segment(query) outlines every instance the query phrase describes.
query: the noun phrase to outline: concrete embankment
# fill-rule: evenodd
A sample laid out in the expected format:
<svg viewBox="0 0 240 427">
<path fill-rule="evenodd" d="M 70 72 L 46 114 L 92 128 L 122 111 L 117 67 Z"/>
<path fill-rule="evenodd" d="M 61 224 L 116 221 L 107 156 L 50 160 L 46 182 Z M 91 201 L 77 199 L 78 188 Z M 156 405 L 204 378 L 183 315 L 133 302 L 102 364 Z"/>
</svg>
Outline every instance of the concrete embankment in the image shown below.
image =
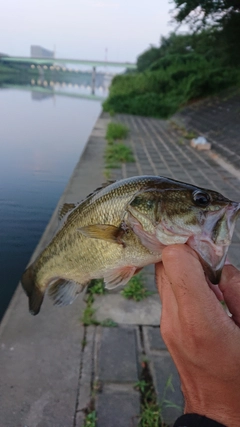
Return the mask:
<svg viewBox="0 0 240 427">
<path fill-rule="evenodd" d="M 0 426 L 5 427 L 64 426 L 73 426 L 76 412 L 79 379 L 84 329 L 81 325 L 80 319 L 83 308 L 83 293 L 78 299 L 78 303 L 63 309 L 53 307 L 49 299 L 45 298 L 41 313 L 34 318 L 28 313 L 27 298 L 19 285 L 1 323 L 0 334 Z M 58 209 L 64 202 L 79 201 L 87 195 L 103 181 L 103 152 L 105 145 L 105 119 L 99 118 L 93 130 L 86 147 L 75 169 L 68 185 L 33 255 L 32 260 L 36 257 L 53 235 L 58 223 Z"/>
<path fill-rule="evenodd" d="M 124 300 L 118 290 L 95 298 L 95 318 L 100 322 L 110 317 L 114 321 L 118 323 L 118 327 L 104 327 L 100 324 L 83 327 L 80 321 L 81 313 L 85 304 L 81 294 L 73 305 L 63 308 L 57 308 L 46 298 L 39 315 L 34 318 L 28 314 L 26 295 L 18 288 L 0 327 L 0 397 L 1 401 L 0 426 L 7 427 L 83 427 L 86 411 L 96 409 L 97 415 L 96 427 L 129 427 L 138 425 L 141 410 L 140 405 L 140 393 L 134 386 L 141 378 L 143 367 L 148 367 L 148 378 L 151 378 L 161 410 L 161 415 L 167 425 L 172 425 L 177 416 L 181 413 L 183 404 L 178 375 L 171 358 L 160 336 L 159 327 L 161 307 L 154 282 L 154 267 L 149 265 L 143 272 L 146 287 L 154 294 L 140 303 Z M 162 175 L 219 191 L 234 200 L 239 200 L 239 189 L 240 181 L 237 173 L 233 174 L 227 164 L 215 154 L 197 151 L 190 147 L 189 142 L 176 127 L 167 121 L 122 115 L 113 118 L 128 126 L 130 130 L 126 143 L 134 153 L 135 161 L 112 171 L 112 179 L 145 174 Z M 60 204 L 80 200 L 103 182 L 103 156 L 105 145 L 104 134 L 109 117 L 103 114 L 97 122 L 85 150 L 61 199 Z M 230 250 L 230 259 L 240 268 L 240 225 L 238 223 Z M 35 256 L 52 236 L 57 224 L 57 209 L 36 250 Z M 171 402 L 173 406 L 164 405 L 164 398 Z"/>
</svg>

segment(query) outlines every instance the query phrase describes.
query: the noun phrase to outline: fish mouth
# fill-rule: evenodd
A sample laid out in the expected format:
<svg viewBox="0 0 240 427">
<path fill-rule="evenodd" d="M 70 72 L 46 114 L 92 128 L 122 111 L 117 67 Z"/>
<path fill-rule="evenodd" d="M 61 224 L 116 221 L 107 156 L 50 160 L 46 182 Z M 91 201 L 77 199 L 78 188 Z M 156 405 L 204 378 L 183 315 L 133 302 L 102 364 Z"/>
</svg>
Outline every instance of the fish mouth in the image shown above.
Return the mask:
<svg viewBox="0 0 240 427">
<path fill-rule="evenodd" d="M 221 246 L 215 244 L 209 240 L 200 240 L 195 237 L 197 236 L 191 236 L 186 243 L 197 252 L 200 262 L 206 275 L 212 284 L 218 284 L 220 280 L 223 267 L 225 263 L 226 258 L 229 246 L 230 245 Z"/>
<path fill-rule="evenodd" d="M 222 270 L 225 263 L 229 247 L 233 234 L 236 221 L 240 211 L 240 203 L 232 202 L 226 208 L 212 214 L 208 218 L 200 235 L 193 235 L 188 239 L 187 244 L 197 252 L 204 271 L 206 275 L 212 284 L 217 284 L 220 282 Z"/>
</svg>

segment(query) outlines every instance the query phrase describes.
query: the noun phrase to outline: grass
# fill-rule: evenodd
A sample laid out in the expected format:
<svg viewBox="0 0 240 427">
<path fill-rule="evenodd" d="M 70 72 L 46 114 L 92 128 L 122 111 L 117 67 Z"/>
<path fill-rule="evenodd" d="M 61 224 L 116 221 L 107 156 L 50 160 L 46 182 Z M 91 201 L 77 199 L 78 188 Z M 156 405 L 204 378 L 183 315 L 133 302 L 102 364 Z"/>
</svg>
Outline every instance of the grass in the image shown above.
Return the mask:
<svg viewBox="0 0 240 427">
<path fill-rule="evenodd" d="M 115 114 L 114 110 L 109 110 L 109 114 L 112 118 L 113 116 L 114 118 Z"/>
<path fill-rule="evenodd" d="M 139 275 L 133 276 L 126 287 L 121 291 L 121 295 L 128 299 L 132 299 L 137 302 L 138 302 L 146 298 L 151 295 L 152 295 L 152 292 L 148 291 L 144 286 L 142 282 L 142 277 L 139 273 Z"/>
<path fill-rule="evenodd" d="M 185 139 L 192 140 L 192 139 L 197 137 L 197 133 L 195 131 L 191 130 L 187 130 L 184 125 L 181 125 L 177 123 L 173 120 L 171 120 L 170 123 L 171 127 L 178 132 L 181 136 L 178 141 L 179 146 L 180 145 L 182 145 L 185 143 Z"/>
<path fill-rule="evenodd" d="M 112 168 L 119 167 L 119 163 L 132 162 L 134 161 L 134 156 L 133 158 L 132 150 L 124 144 L 122 143 L 109 143 L 106 148 L 104 158 L 105 156 L 105 164 L 106 168 L 110 169 Z"/>
<path fill-rule="evenodd" d="M 104 175 L 107 180 L 109 180 L 111 177 L 111 173 L 110 168 L 107 169 L 106 167 L 104 170 Z"/>
<path fill-rule="evenodd" d="M 95 279 L 91 281 L 91 283 L 88 288 L 88 293 L 93 296 L 94 295 L 102 295 L 106 293 L 107 293 L 107 291 L 105 287 L 102 279 Z"/>
<path fill-rule="evenodd" d="M 87 341 L 84 337 L 81 343 L 82 347 L 82 350 L 84 350 L 84 349 L 87 344 Z"/>
<path fill-rule="evenodd" d="M 116 327 L 119 325 L 116 322 L 109 318 L 105 319 L 105 320 L 101 322 L 101 326 L 104 327 Z"/>
<path fill-rule="evenodd" d="M 93 411 L 88 414 L 87 415 L 85 419 L 84 427 L 95 427 L 96 425 L 97 418 L 96 413 L 96 411 Z"/>
<path fill-rule="evenodd" d="M 143 394 L 144 394 L 147 387 L 148 387 L 148 383 L 144 380 L 140 380 L 135 384 L 134 388 L 135 386 L 135 389 L 139 391 Z"/>
<path fill-rule="evenodd" d="M 105 161 L 105 176 L 109 179 L 110 175 L 109 169 L 116 168 L 120 167 L 121 163 L 134 162 L 134 157 L 131 149 L 122 142 L 120 141 L 128 136 L 129 131 L 128 127 L 120 123 L 116 122 L 112 122 L 108 124 L 106 132 L 106 139 L 108 143 L 106 147 L 104 155 Z"/>
<path fill-rule="evenodd" d="M 169 407 L 176 408 L 180 410 L 183 409 L 171 401 L 166 399 L 166 394 L 169 389 L 174 391 L 172 383 L 172 376 L 170 375 L 165 385 L 162 398 L 160 402 L 158 402 L 151 375 L 149 367 L 147 361 L 142 364 L 142 370 L 141 379 L 135 385 L 135 389 L 139 391 L 141 396 L 141 413 L 138 425 L 140 427 L 167 427 L 166 423 L 164 422 L 162 413 L 164 408 Z"/>
<path fill-rule="evenodd" d="M 127 136 L 129 131 L 128 127 L 127 127 L 121 123 L 113 122 L 112 122 L 108 124 L 106 133 L 106 137 L 107 141 L 112 141 L 120 139 L 125 139 Z"/>
<path fill-rule="evenodd" d="M 90 286 L 89 284 L 86 296 L 86 304 L 87 304 L 82 316 L 81 321 L 82 322 L 84 326 L 95 325 L 99 325 L 100 323 L 96 320 L 94 316 L 95 312 L 95 309 L 93 309 L 92 305 L 94 301 L 94 295 L 102 295 L 107 292 L 106 291 L 104 287 L 104 284 L 102 280 L 92 280 Z"/>
<path fill-rule="evenodd" d="M 192 131 L 185 131 L 187 132 L 183 132 L 183 137 L 190 140 L 197 137 L 197 136 L 196 132 Z"/>
<path fill-rule="evenodd" d="M 87 299 L 87 305 L 84 311 L 82 316 L 81 321 L 82 322 L 84 326 L 95 325 L 99 325 L 99 323 L 94 317 L 95 311 L 92 307 L 92 302 L 94 301 L 89 302 Z"/>
<path fill-rule="evenodd" d="M 143 413 L 142 411 L 139 427 L 156 427 L 163 426 L 163 424 L 161 420 L 160 409 L 158 403 L 154 403 L 150 402 L 152 403 L 145 403 Z"/>
<path fill-rule="evenodd" d="M 117 325 L 118 324 L 111 319 L 105 319 L 104 321 L 100 322 L 96 320 L 94 316 L 95 312 L 95 310 L 92 306 L 92 305 L 94 301 L 94 296 L 97 295 L 103 295 L 107 293 L 107 291 L 104 286 L 103 280 L 101 279 L 94 279 L 89 286 L 87 291 L 86 298 L 86 304 L 87 304 L 82 316 L 81 321 L 84 326 L 95 325 L 100 325 L 104 327 L 116 327 Z M 83 347 L 87 344 L 86 343 L 82 343 Z"/>
<path fill-rule="evenodd" d="M 140 392 L 141 400 L 141 412 L 139 421 L 138 426 L 141 427 L 158 427 L 163 426 L 161 416 L 161 409 L 158 403 L 149 367 L 147 362 L 142 363 L 142 368 L 141 379 L 135 385 L 135 389 Z"/>
</svg>

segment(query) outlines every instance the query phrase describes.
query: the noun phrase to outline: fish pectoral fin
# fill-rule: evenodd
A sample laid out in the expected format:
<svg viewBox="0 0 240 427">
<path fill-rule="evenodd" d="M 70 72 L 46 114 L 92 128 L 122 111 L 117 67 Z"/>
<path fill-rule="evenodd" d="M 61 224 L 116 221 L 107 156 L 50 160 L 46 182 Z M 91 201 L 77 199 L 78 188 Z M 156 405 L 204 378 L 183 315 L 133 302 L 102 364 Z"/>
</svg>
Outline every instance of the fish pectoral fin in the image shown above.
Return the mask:
<svg viewBox="0 0 240 427">
<path fill-rule="evenodd" d="M 133 266 L 127 266 L 120 268 L 111 270 L 107 272 L 104 276 L 105 287 L 108 289 L 112 289 L 120 285 L 125 285 L 131 278 L 135 273 L 137 269 Z"/>
<path fill-rule="evenodd" d="M 93 224 L 95 225 L 91 225 L 79 228 L 78 231 L 84 235 L 84 236 L 92 238 L 105 240 L 110 242 L 113 243 L 122 244 L 120 237 L 122 232 L 121 229 L 112 225 L 104 224 Z"/>
<path fill-rule="evenodd" d="M 49 297 L 53 300 L 54 305 L 63 306 L 65 306 L 71 304 L 82 290 L 83 290 L 83 285 L 81 285 L 75 282 L 70 280 L 69 281 L 60 278 L 53 283 L 49 285 L 48 293 Z"/>
<path fill-rule="evenodd" d="M 60 222 L 62 218 L 68 213 L 76 207 L 76 204 L 72 203 L 66 203 L 62 205 L 59 209 L 58 214 L 58 218 Z"/>
</svg>

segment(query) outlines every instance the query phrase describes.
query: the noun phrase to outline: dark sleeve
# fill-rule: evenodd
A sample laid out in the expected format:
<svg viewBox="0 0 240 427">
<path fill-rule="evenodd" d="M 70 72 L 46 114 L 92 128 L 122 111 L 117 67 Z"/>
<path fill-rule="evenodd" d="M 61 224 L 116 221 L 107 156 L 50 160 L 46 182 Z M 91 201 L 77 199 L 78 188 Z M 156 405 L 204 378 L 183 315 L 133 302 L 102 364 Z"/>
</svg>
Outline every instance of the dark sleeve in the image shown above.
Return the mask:
<svg viewBox="0 0 240 427">
<path fill-rule="evenodd" d="M 180 416 L 175 422 L 173 427 L 228 427 L 224 425 L 206 417 L 201 415 L 195 414 L 187 414 Z"/>
</svg>

